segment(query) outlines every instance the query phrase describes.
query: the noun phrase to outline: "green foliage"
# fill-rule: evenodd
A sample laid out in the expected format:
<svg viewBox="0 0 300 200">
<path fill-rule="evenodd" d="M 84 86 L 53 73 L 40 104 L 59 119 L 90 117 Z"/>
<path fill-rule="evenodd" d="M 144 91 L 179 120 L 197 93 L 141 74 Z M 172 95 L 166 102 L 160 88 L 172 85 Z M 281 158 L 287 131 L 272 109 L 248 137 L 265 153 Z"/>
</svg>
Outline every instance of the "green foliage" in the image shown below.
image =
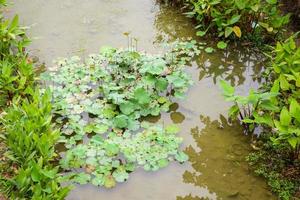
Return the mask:
<svg viewBox="0 0 300 200">
<path fill-rule="evenodd" d="M 73 170 L 79 168 L 85 169 L 84 173 L 79 174 L 71 172 L 64 178 L 82 184 L 89 182 L 95 185 L 110 188 L 115 186 L 117 182 L 123 182 L 127 180 L 131 171 L 140 166 L 146 170 L 154 171 L 167 166 L 170 161 L 175 160 L 181 163 L 187 160 L 187 156 L 178 149 L 182 140 L 174 135 L 179 131 L 177 127 L 170 126 L 165 129 L 159 125 L 154 125 L 142 122 L 142 117 L 159 115 L 162 111 L 168 111 L 173 98 L 183 98 L 185 93 L 192 84 L 190 77 L 185 73 L 184 68 L 196 51 L 195 40 L 187 43 L 175 43 L 171 51 L 161 55 L 151 55 L 130 50 L 121 50 L 107 47 L 102 49 L 100 54 L 89 56 L 85 63 L 81 63 L 79 58 L 63 59 L 59 60 L 51 73 L 43 74 L 45 80 L 54 81 L 52 85 L 53 95 L 54 111 L 57 115 L 56 120 L 62 127 L 62 141 L 68 149 L 60 164 L 66 170 Z M 87 133 L 90 139 L 86 137 Z M 59 68 L 59 72 L 55 71 Z"/>
<path fill-rule="evenodd" d="M 247 132 L 253 132 L 257 124 L 262 124 L 272 126 L 273 122 L 271 116 L 264 112 L 271 111 L 275 111 L 279 109 L 276 105 L 273 104 L 273 100 L 278 94 L 274 92 L 257 92 L 251 89 L 248 96 L 243 96 L 235 95 L 235 88 L 230 85 L 225 81 L 221 80 L 220 85 L 223 91 L 224 96 L 226 101 L 234 102 L 234 104 L 229 110 L 229 117 L 233 119 L 238 119 L 242 121 L 245 127 Z"/>
<path fill-rule="evenodd" d="M 239 39 L 256 40 L 260 39 L 263 41 L 273 41 L 275 37 L 282 33 L 282 29 L 289 21 L 290 15 L 283 15 L 278 7 L 280 3 L 276 0 L 182 0 L 183 3 L 188 12 L 187 11 L 186 15 L 197 20 L 197 28 L 198 30 L 197 35 L 202 37 L 209 33 L 217 36 L 222 40 Z M 224 45 L 221 46 L 225 48 Z"/>
<path fill-rule="evenodd" d="M 0 22 L 1 20 L 0 27 L 0 37 L 1 41 L 0 48 L 0 58 L 2 59 L 8 55 L 15 54 L 23 54 L 22 52 L 24 49 L 29 43 L 29 39 L 26 37 L 25 32 L 26 27 L 20 27 L 19 24 L 19 18 L 17 14 L 11 21 L 7 20 L 5 20 L 3 16 L 0 16 Z"/>
<path fill-rule="evenodd" d="M 257 92 L 251 91 L 248 97 L 234 95 L 234 88 L 222 81 L 221 85 L 223 89 L 226 100 L 235 102 L 234 106 L 230 109 L 229 115 L 235 119 L 239 113 L 241 121 L 252 127 L 246 131 L 253 131 L 257 125 L 263 125 L 272 129 L 273 134 L 271 139 L 275 145 L 282 143 L 288 144 L 294 152 L 294 157 L 296 160 L 299 156 L 300 136 L 300 106 L 299 102 L 300 86 L 300 48 L 297 48 L 294 40 L 291 36 L 285 43 L 278 43 L 274 51 L 275 56 L 272 60 L 270 71 L 267 77 L 272 77 L 266 85 Z M 240 107 L 241 104 L 244 107 Z"/>
<path fill-rule="evenodd" d="M 41 98 L 38 92 L 34 92 L 31 100 L 15 100 L 12 107 L 8 109 L 1 120 L 3 127 L 3 133 L 4 143 L 7 149 L 4 155 L 6 161 L 5 165 L 1 166 L 1 172 L 6 175 L 1 177 L 1 192 L 11 199 L 64 199 L 70 188 L 61 188 L 58 179 L 58 168 L 52 166 L 51 162 L 53 161 L 56 155 L 54 151 L 54 146 L 60 135 L 59 131 L 53 129 L 53 125 L 51 123 L 51 105 L 49 99 L 49 91 Z"/>
<path fill-rule="evenodd" d="M 31 199 L 35 200 L 48 199 L 64 199 L 71 188 L 65 187 L 61 187 L 58 181 L 58 167 L 54 167 L 52 164 L 56 156 L 54 151 L 54 147 L 60 135 L 59 131 L 53 129 L 51 122 L 51 105 L 49 101 L 49 93 L 47 92 L 44 96 L 40 97 L 38 89 L 35 89 L 36 82 L 35 80 L 36 76 L 32 62 L 25 52 L 25 47 L 28 45 L 29 41 L 25 34 L 25 28 L 19 26 L 19 20 L 17 15 L 10 21 L 5 19 L 0 12 L 0 113 L 0 140 L 2 156 L 0 162 L 0 193 L 4 195 L 7 199 Z M 6 0 L 0 0 L 0 6 L 6 5 Z"/>
<path fill-rule="evenodd" d="M 272 188 L 274 192 L 278 193 L 282 199 L 290 199 L 291 195 L 295 190 L 297 184 L 299 188 L 299 174 L 296 174 L 296 178 L 292 180 L 286 180 L 287 174 L 284 173 L 283 167 L 290 168 L 295 171 L 299 171 L 300 137 L 300 72 L 300 49 L 296 44 L 293 37 L 290 38 L 284 42 L 278 42 L 272 54 L 269 56 L 271 60 L 266 75 L 266 83 L 256 92 L 251 90 L 249 96 L 241 96 L 235 95 L 235 88 L 223 81 L 220 82 L 226 100 L 235 103 L 228 112 L 231 118 L 241 120 L 248 133 L 252 133 L 256 127 L 262 127 L 263 132 L 260 134 L 268 139 L 267 143 L 272 151 L 268 151 L 268 154 L 275 151 L 274 155 L 279 155 L 277 162 L 284 162 L 283 166 L 278 166 L 282 170 L 273 171 L 274 164 L 271 164 L 272 168 L 257 167 L 257 172 L 268 179 L 269 184 Z M 270 165 L 270 161 L 266 160 L 261 155 L 259 163 L 265 166 Z"/>
<path fill-rule="evenodd" d="M 0 108 L 4 107 L 12 101 L 13 97 L 18 96 L 25 97 L 27 94 L 28 96 L 27 89 L 33 86 L 34 82 L 34 73 L 32 64 L 30 60 L 24 52 L 24 48 L 28 45 L 29 41 L 25 34 L 25 28 L 19 26 L 19 20 L 17 15 L 10 21 L 4 19 L 0 12 L 0 73 Z M 6 3 L 3 0 L 0 4 Z"/>
</svg>

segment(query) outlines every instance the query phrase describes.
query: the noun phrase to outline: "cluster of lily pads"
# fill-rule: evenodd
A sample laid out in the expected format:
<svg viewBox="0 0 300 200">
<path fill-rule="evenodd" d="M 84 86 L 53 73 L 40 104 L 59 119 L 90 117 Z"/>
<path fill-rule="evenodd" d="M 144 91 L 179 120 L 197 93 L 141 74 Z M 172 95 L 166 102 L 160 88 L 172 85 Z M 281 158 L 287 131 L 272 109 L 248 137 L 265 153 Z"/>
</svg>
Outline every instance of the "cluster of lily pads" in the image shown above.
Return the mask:
<svg viewBox="0 0 300 200">
<path fill-rule="evenodd" d="M 132 50 L 117 49 L 109 47 L 102 48 L 99 54 L 91 55 L 83 63 L 77 56 L 69 59 L 58 59 L 57 64 L 42 76 L 52 90 L 54 111 L 56 123 L 60 125 L 62 133 L 61 141 L 67 149 L 62 155 L 60 166 L 67 172 L 64 178 L 82 184 L 91 183 L 97 186 L 114 187 L 117 182 L 123 182 L 127 180 L 130 172 L 134 171 L 137 167 L 142 167 L 148 171 L 154 171 L 167 166 L 170 161 L 176 160 L 181 163 L 187 160 L 188 156 L 179 150 L 182 139 L 175 135 L 180 129 L 174 125 L 165 126 L 157 124 L 152 124 L 143 120 L 144 117 L 161 115 L 159 113 L 168 111 L 173 98 L 182 98 L 192 83 L 191 77 L 183 70 L 194 55 L 199 53 L 194 41 L 188 42 L 176 42 L 170 50 L 161 55 L 152 55 Z"/>
</svg>

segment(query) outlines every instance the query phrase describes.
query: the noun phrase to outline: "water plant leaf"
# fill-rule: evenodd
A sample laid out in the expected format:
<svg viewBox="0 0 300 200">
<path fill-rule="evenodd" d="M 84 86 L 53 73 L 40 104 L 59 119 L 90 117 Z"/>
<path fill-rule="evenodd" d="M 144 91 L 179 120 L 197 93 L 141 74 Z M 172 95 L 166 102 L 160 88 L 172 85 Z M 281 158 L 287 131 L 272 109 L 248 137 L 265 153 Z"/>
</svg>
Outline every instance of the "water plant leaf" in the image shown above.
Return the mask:
<svg viewBox="0 0 300 200">
<path fill-rule="evenodd" d="M 224 80 L 220 80 L 220 85 L 223 91 L 224 96 L 229 97 L 233 95 L 234 95 L 235 92 L 235 88 L 230 85 L 225 81 Z"/>
<path fill-rule="evenodd" d="M 119 150 L 119 148 L 117 144 L 106 144 L 105 147 L 106 153 L 108 156 L 112 156 L 118 154 Z"/>
<path fill-rule="evenodd" d="M 115 178 L 116 181 L 121 183 L 122 182 L 126 181 L 129 177 L 129 175 L 126 171 L 124 167 L 123 166 L 118 168 L 113 172 L 112 176 Z"/>
<path fill-rule="evenodd" d="M 107 188 L 111 188 L 115 187 L 116 183 L 115 179 L 110 175 L 108 175 L 104 177 L 104 186 Z"/>
<path fill-rule="evenodd" d="M 176 136 L 178 129 L 172 126 L 165 128 L 159 125 L 152 124 L 144 125 L 142 117 L 152 115 L 156 116 L 169 109 L 172 97 L 184 97 L 185 93 L 192 84 L 190 76 L 184 71 L 184 67 L 191 60 L 190 56 L 197 52 L 196 41 L 188 43 L 180 42 L 170 51 L 162 55 L 151 55 L 135 51 L 122 50 L 108 47 L 102 49 L 100 54 L 91 55 L 84 63 L 77 57 L 57 61 L 60 68 L 59 73 L 55 71 L 49 73 L 49 79 L 55 81 L 51 88 L 53 92 L 53 104 L 54 112 L 59 114 L 57 123 L 63 124 L 62 131 L 64 135 L 61 140 L 68 149 L 59 165 L 66 170 L 85 170 L 89 176 L 84 173 L 74 177 L 70 181 L 84 183 L 90 182 L 95 185 L 110 188 L 115 186 L 116 182 L 122 182 L 127 180 L 130 173 L 140 166 L 148 170 L 154 171 L 166 166 L 168 162 L 175 159 L 175 155 L 180 152 L 179 147 L 183 139 Z"/>
<path fill-rule="evenodd" d="M 121 110 L 123 114 L 128 115 L 132 113 L 133 112 L 134 112 L 136 106 L 131 102 L 127 101 L 128 102 L 125 102 L 121 104 L 120 105 L 120 110 Z"/>
<path fill-rule="evenodd" d="M 291 117 L 287 108 L 285 107 L 284 106 L 280 113 L 280 122 L 283 126 L 287 126 L 290 125 L 291 119 Z"/>
<path fill-rule="evenodd" d="M 206 35 L 206 32 L 204 31 L 197 31 L 196 35 L 200 37 L 202 37 Z"/>
<path fill-rule="evenodd" d="M 125 115 L 119 115 L 115 117 L 114 120 L 114 125 L 118 128 L 126 128 L 128 125 L 128 117 Z"/>
<path fill-rule="evenodd" d="M 206 49 L 205 47 L 205 52 L 207 53 L 211 53 L 215 50 L 211 47 L 207 47 Z"/>
<path fill-rule="evenodd" d="M 177 161 L 181 162 L 182 163 L 187 161 L 188 160 L 188 156 L 184 153 L 182 152 L 178 152 L 180 153 L 177 153 L 175 157 Z"/>
<path fill-rule="evenodd" d="M 90 181 L 91 177 L 90 175 L 83 172 L 77 174 L 76 175 L 72 180 L 77 183 L 82 184 L 86 184 Z"/>
<path fill-rule="evenodd" d="M 150 103 L 150 96 L 144 88 L 139 88 L 135 90 L 134 95 L 135 100 L 137 100 L 139 104 L 146 104 Z"/>
<path fill-rule="evenodd" d="M 226 27 L 225 30 L 225 38 L 229 37 L 233 31 L 233 28 L 231 27 Z"/>
<path fill-rule="evenodd" d="M 221 42 L 218 42 L 217 47 L 220 49 L 226 49 L 227 47 L 227 43 L 223 41 L 219 41 Z"/>
<path fill-rule="evenodd" d="M 242 34 L 241 30 L 239 26 L 234 26 L 233 29 L 232 29 L 235 34 L 238 38 L 241 38 Z"/>
</svg>

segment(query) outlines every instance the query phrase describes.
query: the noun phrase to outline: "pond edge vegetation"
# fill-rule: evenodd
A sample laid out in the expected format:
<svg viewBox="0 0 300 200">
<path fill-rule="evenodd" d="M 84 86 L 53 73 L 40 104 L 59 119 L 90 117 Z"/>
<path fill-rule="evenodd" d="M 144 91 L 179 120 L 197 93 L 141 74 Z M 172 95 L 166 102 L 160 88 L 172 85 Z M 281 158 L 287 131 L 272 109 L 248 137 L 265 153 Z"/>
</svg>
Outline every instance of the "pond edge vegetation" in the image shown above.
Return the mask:
<svg viewBox="0 0 300 200">
<path fill-rule="evenodd" d="M 226 101 L 232 102 L 233 104 L 228 113 L 231 120 L 238 120 L 244 128 L 244 134 L 253 135 L 251 145 L 254 151 L 246 158 L 249 164 L 255 173 L 266 178 L 268 184 L 273 192 L 281 199 L 287 200 L 300 198 L 300 160 L 299 156 L 300 146 L 300 120 L 299 116 L 300 110 L 299 87 L 300 48 L 296 41 L 298 37 L 298 33 L 291 36 L 287 31 L 291 16 L 295 19 L 299 18 L 296 13 L 286 13 L 282 11 L 282 4 L 287 2 L 276 0 L 257 0 L 253 1 L 235 0 L 168 0 L 164 1 L 159 1 L 173 6 L 177 6 L 181 7 L 185 15 L 193 19 L 195 23 L 195 27 L 197 36 L 204 38 L 216 39 L 217 43 L 216 47 L 220 49 L 225 49 L 229 46 L 234 45 L 246 45 L 252 48 L 258 47 L 257 49 L 266 55 L 267 60 L 267 66 L 261 77 L 265 81 L 257 91 L 251 89 L 248 96 L 242 96 L 235 94 L 235 88 L 223 80 L 219 83 Z"/>
<path fill-rule="evenodd" d="M 120 91 L 120 83 L 127 83 L 133 77 L 121 77 L 114 76 L 107 80 L 107 84 L 117 80 L 118 85 L 101 88 L 100 100 L 106 98 L 105 104 L 94 105 L 86 102 L 86 110 L 75 106 L 75 112 L 86 111 L 94 118 L 102 114 L 93 112 L 104 105 L 107 112 L 105 118 L 100 118 L 101 126 L 94 123 L 84 124 L 83 136 L 77 125 L 81 123 L 80 118 L 72 116 L 64 117 L 67 113 L 62 112 L 66 107 L 53 99 L 53 95 L 59 96 L 59 83 L 53 84 L 52 91 L 42 88 L 36 65 L 24 50 L 30 42 L 25 33 L 26 28 L 18 26 L 18 15 L 11 20 L 6 20 L 0 12 L 0 36 L 1 40 L 0 51 L 1 65 L 0 88 L 0 153 L 0 191 L 7 199 L 65 199 L 72 187 L 62 185 L 63 180 L 83 184 L 90 182 L 95 185 L 110 188 L 115 186 L 116 182 L 122 182 L 128 179 L 128 173 L 135 169 L 131 162 L 126 163 L 119 156 L 119 147 L 120 137 L 131 135 L 127 131 L 142 128 L 148 129 L 149 125 L 140 123 L 141 116 L 158 115 L 165 104 L 169 105 L 170 101 L 166 96 L 183 97 L 186 90 L 191 84 L 184 74 L 179 73 L 173 77 L 166 78 L 173 70 L 165 59 L 151 55 L 145 57 L 135 50 L 122 51 L 108 47 L 98 55 L 92 57 L 91 63 L 79 63 L 77 58 L 58 61 L 61 66 L 71 64 L 79 69 L 86 64 L 92 69 L 102 59 L 101 64 L 108 63 L 118 68 L 127 69 L 132 64 L 144 67 L 137 72 L 146 77 L 143 81 L 153 90 L 152 86 L 162 88 L 155 97 L 162 97 L 156 104 L 156 110 L 147 110 L 147 113 L 137 113 L 131 104 L 138 104 L 142 107 L 153 102 L 144 86 L 135 88 L 128 96 L 122 96 L 124 88 Z M 230 119 L 241 121 L 247 135 L 259 132 L 259 136 L 254 138 L 251 144 L 254 150 L 247 158 L 250 165 L 257 174 L 265 177 L 272 191 L 285 200 L 300 197 L 300 166 L 299 162 L 300 140 L 300 50 L 295 41 L 297 34 L 286 40 L 285 29 L 289 22 L 290 14 L 282 14 L 278 0 L 257 0 L 253 1 L 233 0 L 176 0 L 167 2 L 183 6 L 187 16 L 196 21 L 197 37 L 216 37 L 217 48 L 226 49 L 231 43 L 261 46 L 265 43 L 277 45 L 266 53 L 269 58 L 268 66 L 262 76 L 265 81 L 257 91 L 251 90 L 248 96 L 235 95 L 235 88 L 222 80 L 220 83 L 225 99 L 234 103 L 229 112 Z M 150 139 L 147 144 L 156 142 L 160 145 L 171 141 L 171 147 L 163 158 L 157 160 L 150 158 L 145 159 L 127 158 L 137 162 L 147 170 L 155 170 L 168 165 L 169 161 L 176 160 L 181 163 L 188 159 L 184 153 L 177 151 L 181 141 L 174 136 L 178 131 L 178 127 L 170 126 L 165 130 L 159 127 L 140 133 L 141 138 L 150 133 Z M 182 67 L 187 64 L 195 52 L 199 53 L 194 42 L 178 44 L 185 47 L 174 53 L 175 65 Z M 56 150 L 57 143 L 65 143 L 67 148 L 79 147 L 63 160 Z M 104 144 L 101 138 L 94 136 L 109 131 L 106 138 L 115 137 L 115 141 Z M 81 144 L 85 133 L 91 134 L 91 145 L 87 147 Z M 69 125 L 61 129 L 57 124 L 66 125 L 66 118 L 77 121 L 75 126 Z M 103 169 L 94 165 L 99 162 L 105 162 L 110 164 Z M 62 168 L 71 173 L 76 167 L 75 173 L 62 177 Z M 106 154 L 106 160 L 96 160 L 95 155 Z M 71 85 L 68 91 L 83 89 L 78 86 Z M 75 135 L 78 139 L 70 140 L 66 130 L 70 131 L 71 137 Z M 73 74 L 77 79 L 82 74 L 82 70 Z M 204 50 L 210 54 L 215 50 L 210 47 Z M 6 6 L 5 0 L 0 0 L 0 7 Z M 87 95 L 94 89 L 86 87 Z M 142 62 L 133 63 L 143 56 Z M 169 84 L 174 87 L 169 90 Z M 171 137 L 165 139 L 166 134 Z"/>
</svg>

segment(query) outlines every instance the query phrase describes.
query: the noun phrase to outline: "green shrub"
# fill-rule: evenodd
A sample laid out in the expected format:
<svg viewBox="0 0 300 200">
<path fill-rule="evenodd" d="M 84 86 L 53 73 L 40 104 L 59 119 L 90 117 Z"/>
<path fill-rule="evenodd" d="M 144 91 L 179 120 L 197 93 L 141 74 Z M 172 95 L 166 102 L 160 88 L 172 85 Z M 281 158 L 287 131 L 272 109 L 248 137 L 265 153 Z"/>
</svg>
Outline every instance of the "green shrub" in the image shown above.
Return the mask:
<svg viewBox="0 0 300 200">
<path fill-rule="evenodd" d="M 2 135 L 4 139 L 3 143 L 5 144 L 6 150 L 4 157 L 6 161 L 1 167 L 1 187 L 0 191 L 4 193 L 10 199 L 33 199 L 37 200 L 41 199 L 64 199 L 70 188 L 61 188 L 58 178 L 58 168 L 52 166 L 51 162 L 53 162 L 56 155 L 54 151 L 54 147 L 60 135 L 59 130 L 54 130 L 51 121 L 51 105 L 49 99 L 49 91 L 41 97 L 38 92 L 34 92 L 31 100 L 26 99 L 24 100 L 19 99 L 14 101 L 12 107 L 8 109 L 1 120 L 3 128 Z"/>
<path fill-rule="evenodd" d="M 240 120 L 248 133 L 252 133 L 258 127 L 263 127 L 261 135 L 269 139 L 268 144 L 271 143 L 272 148 L 264 154 L 280 155 L 278 159 L 284 162 L 280 169 L 290 168 L 299 170 L 300 138 L 300 49 L 294 41 L 294 37 L 291 37 L 284 42 L 278 42 L 271 55 L 268 56 L 271 58 L 270 65 L 265 74 L 266 82 L 257 92 L 251 90 L 249 96 L 243 96 L 235 95 L 235 89 L 224 81 L 221 81 L 221 86 L 226 100 L 234 102 L 234 104 L 230 109 L 229 114 L 231 118 Z M 269 184 L 273 189 L 273 191 L 280 194 L 283 199 L 289 199 L 285 196 L 289 196 L 291 189 L 294 189 L 293 185 L 300 184 L 296 181 L 299 177 L 293 180 L 289 180 L 285 181 L 285 175 L 281 174 L 284 170 L 274 172 L 270 168 L 262 170 L 260 174 L 269 179 Z M 259 161 L 265 165 L 269 165 L 267 158 Z M 285 193 L 280 188 L 289 187 L 289 193 Z M 261 152 L 266 148 L 263 145 Z M 261 170 L 262 167 L 257 168 Z"/>
<path fill-rule="evenodd" d="M 27 56 L 11 56 L 7 55 L 4 59 L 0 60 L 0 73 L 1 71 L 0 78 L 0 108 L 10 104 L 13 98 L 20 96 L 24 98 L 30 96 L 28 93 L 28 89 L 32 88 L 35 84 L 35 74 L 33 68 L 33 64 L 28 61 Z"/>
<path fill-rule="evenodd" d="M 272 133 L 271 139 L 275 145 L 284 143 L 290 146 L 293 159 L 299 159 L 300 135 L 300 95 L 300 48 L 297 47 L 293 37 L 282 43 L 278 42 L 273 52 L 274 58 L 271 54 L 271 66 L 268 70 L 267 77 L 268 77 L 267 82 L 264 86 L 260 88 L 259 92 L 250 92 L 248 97 L 239 96 L 234 95 L 234 88 L 222 81 L 221 84 L 225 96 L 227 100 L 235 102 L 235 105 L 230 110 L 230 115 L 235 118 L 239 115 L 243 123 L 249 125 L 250 123 L 253 128 L 248 131 L 252 131 L 256 126 L 261 125 L 269 128 Z M 242 112 L 247 113 L 246 117 L 242 116 Z M 237 106 L 241 103 L 244 107 Z M 251 113 L 248 108 L 253 108 Z"/>
<path fill-rule="evenodd" d="M 19 26 L 18 17 L 19 16 L 15 16 L 11 21 L 4 19 L 0 12 L 0 73 L 0 108 L 4 107 L 11 102 L 13 98 L 20 95 L 24 98 L 27 94 L 26 89 L 32 87 L 34 84 L 34 77 L 35 77 L 32 63 L 24 51 L 26 46 L 30 43 L 29 39 L 25 36 L 25 28 Z M 0 6 L 4 5 L 5 1 L 1 1 Z"/>
<path fill-rule="evenodd" d="M 187 12 L 187 16 L 196 19 L 198 32 L 197 33 L 198 36 L 203 36 L 209 33 L 215 35 L 221 39 L 219 40 L 237 39 L 242 38 L 240 39 L 259 41 L 274 41 L 275 36 L 280 35 L 284 26 L 289 22 L 290 15 L 283 15 L 278 8 L 279 4 L 277 0 L 183 0 L 183 3 Z"/>
<path fill-rule="evenodd" d="M 30 43 L 25 34 L 25 28 L 19 26 L 17 15 L 11 21 L 5 20 L 1 12 L 0 14 L 0 123 L 0 150 L 1 154 L 0 165 L 0 198 L 2 198 L 2 193 L 7 199 L 22 200 L 28 199 L 41 200 L 64 199 L 70 189 L 69 187 L 62 188 L 58 180 L 58 167 L 54 167 L 52 163 L 55 159 L 56 155 L 54 149 L 56 142 L 60 135 L 59 131 L 53 129 L 51 122 L 51 105 L 49 99 L 49 92 L 42 96 L 40 96 L 38 89 L 34 89 L 36 84 L 34 68 L 33 64 L 26 53 L 24 48 Z M 0 7 L 6 5 L 6 0 L 0 0 Z"/>
</svg>

